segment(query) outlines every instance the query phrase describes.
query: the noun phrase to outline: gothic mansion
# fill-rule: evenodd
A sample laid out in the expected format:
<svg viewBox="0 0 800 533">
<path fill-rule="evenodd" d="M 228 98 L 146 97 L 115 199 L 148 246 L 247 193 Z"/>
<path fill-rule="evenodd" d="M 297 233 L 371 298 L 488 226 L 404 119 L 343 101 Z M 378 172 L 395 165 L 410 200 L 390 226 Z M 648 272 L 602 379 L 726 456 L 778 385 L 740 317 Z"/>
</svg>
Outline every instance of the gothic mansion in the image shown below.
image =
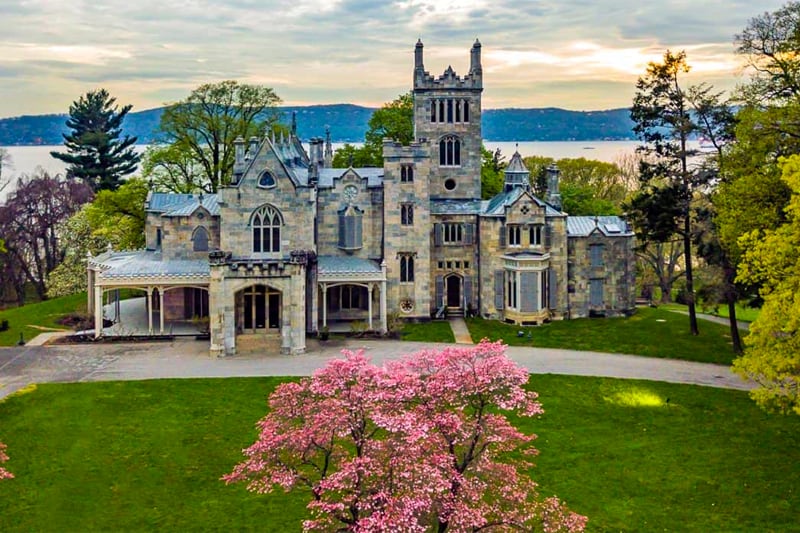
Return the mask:
<svg viewBox="0 0 800 533">
<path fill-rule="evenodd" d="M 529 173 L 516 152 L 505 171 L 505 189 L 491 200 L 481 200 L 481 94 L 483 89 L 480 42 L 471 48 L 470 71 L 461 78 L 449 66 L 440 77 L 433 77 L 423 67 L 423 43 L 415 44 L 413 80 L 415 142 L 407 146 L 385 139 L 383 168 L 331 168 L 331 140 L 313 139 L 307 154 L 293 128 L 290 137 L 240 140 L 236 143 L 234 178 L 215 195 L 151 193 L 146 203 L 146 250 L 131 252 L 107 252 L 89 260 L 89 308 L 95 312 L 95 334 L 102 335 L 104 293 L 125 287 L 144 290 L 150 331 L 164 333 L 165 323 L 207 316 L 212 354 L 230 355 L 279 343 L 282 353 L 303 353 L 307 336 L 331 325 L 362 320 L 371 330 L 386 331 L 388 312 L 406 319 L 427 320 L 436 315 L 473 313 L 523 325 L 594 315 L 617 315 L 634 310 L 634 236 L 619 217 L 570 216 L 561 211 L 557 169 L 550 168 L 547 198 L 539 199 L 530 192 Z"/>
</svg>

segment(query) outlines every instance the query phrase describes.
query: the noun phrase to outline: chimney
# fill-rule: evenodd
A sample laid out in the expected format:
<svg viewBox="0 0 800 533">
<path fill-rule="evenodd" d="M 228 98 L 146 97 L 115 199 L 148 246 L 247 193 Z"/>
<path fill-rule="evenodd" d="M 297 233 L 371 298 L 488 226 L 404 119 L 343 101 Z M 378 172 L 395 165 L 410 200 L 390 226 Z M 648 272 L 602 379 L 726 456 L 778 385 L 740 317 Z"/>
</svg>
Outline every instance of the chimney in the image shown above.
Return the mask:
<svg viewBox="0 0 800 533">
<path fill-rule="evenodd" d="M 562 205 L 559 190 L 559 177 L 560 171 L 555 164 L 551 164 L 546 168 L 547 182 L 547 190 L 546 201 L 556 209 L 561 210 Z"/>
<path fill-rule="evenodd" d="M 255 136 L 251 136 L 249 143 L 249 146 L 248 155 L 250 159 L 254 159 L 259 143 L 259 138 Z"/>
<path fill-rule="evenodd" d="M 235 162 L 235 166 L 242 165 L 244 163 L 245 149 L 245 140 L 240 136 L 234 140 Z"/>
</svg>

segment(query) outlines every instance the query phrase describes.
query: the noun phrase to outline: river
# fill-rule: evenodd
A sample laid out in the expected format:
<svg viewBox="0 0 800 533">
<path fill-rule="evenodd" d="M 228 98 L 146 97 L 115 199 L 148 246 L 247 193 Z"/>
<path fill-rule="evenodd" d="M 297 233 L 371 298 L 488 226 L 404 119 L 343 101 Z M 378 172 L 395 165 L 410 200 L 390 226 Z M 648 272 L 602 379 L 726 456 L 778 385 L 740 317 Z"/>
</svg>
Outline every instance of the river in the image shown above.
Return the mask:
<svg viewBox="0 0 800 533">
<path fill-rule="evenodd" d="M 518 142 L 506 142 L 484 141 L 486 148 L 493 151 L 499 148 L 507 161 L 517 148 L 523 156 L 544 156 L 556 159 L 583 157 L 608 162 L 615 162 L 627 154 L 632 154 L 637 146 L 637 141 L 598 141 Z M 50 156 L 50 151 L 63 150 L 63 146 L 8 146 L 4 147 L 11 157 L 11 164 L 3 167 L 3 181 L 25 174 L 30 174 L 39 166 L 52 175 L 64 173 L 65 165 L 60 161 Z M 10 184 L 4 191 L 0 192 L 1 201 L 13 185 Z M 137 145 L 136 150 L 141 153 L 145 150 L 146 145 Z M 333 143 L 334 150 L 344 143 Z"/>
</svg>

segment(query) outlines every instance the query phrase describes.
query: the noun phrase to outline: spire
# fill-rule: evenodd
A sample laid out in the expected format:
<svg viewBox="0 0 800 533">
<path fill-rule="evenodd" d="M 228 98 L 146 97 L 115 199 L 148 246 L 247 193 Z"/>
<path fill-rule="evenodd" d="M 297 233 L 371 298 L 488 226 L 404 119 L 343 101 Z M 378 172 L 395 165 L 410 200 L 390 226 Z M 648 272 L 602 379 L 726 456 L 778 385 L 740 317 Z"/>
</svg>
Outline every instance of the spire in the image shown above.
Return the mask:
<svg viewBox="0 0 800 533">
<path fill-rule="evenodd" d="M 292 113 L 291 128 L 291 132 L 292 136 L 296 136 L 297 132 L 297 122 L 296 115 L 297 115 L 296 111 L 293 111 Z"/>
<path fill-rule="evenodd" d="M 423 58 L 423 44 L 420 38 L 418 40 L 415 47 L 415 71 L 424 71 Z"/>
<path fill-rule="evenodd" d="M 324 163 L 324 167 L 330 168 L 332 165 L 333 152 L 332 147 L 330 129 L 326 124 L 325 131 L 325 136 Z"/>
<path fill-rule="evenodd" d="M 482 74 L 481 55 L 481 44 L 477 38 L 471 49 L 470 74 Z"/>
</svg>

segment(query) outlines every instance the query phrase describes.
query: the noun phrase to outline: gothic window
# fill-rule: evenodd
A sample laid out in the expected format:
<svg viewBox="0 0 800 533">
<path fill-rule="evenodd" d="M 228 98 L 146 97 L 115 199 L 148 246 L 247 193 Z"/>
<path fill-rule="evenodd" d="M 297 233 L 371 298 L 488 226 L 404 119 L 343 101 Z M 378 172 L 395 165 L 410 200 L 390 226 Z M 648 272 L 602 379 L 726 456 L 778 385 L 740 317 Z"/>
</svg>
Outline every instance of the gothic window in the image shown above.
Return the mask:
<svg viewBox="0 0 800 533">
<path fill-rule="evenodd" d="M 464 100 L 463 115 L 463 122 L 468 124 L 469 120 L 469 102 L 468 100 Z"/>
<path fill-rule="evenodd" d="M 157 228 L 156 233 L 156 249 L 160 251 L 162 244 L 162 230 L 161 228 Z"/>
<path fill-rule="evenodd" d="M 401 225 L 408 226 L 413 225 L 413 214 L 414 216 L 413 208 L 413 204 L 401 204 Z"/>
<path fill-rule="evenodd" d="M 209 236 L 207 231 L 204 227 L 200 226 L 195 229 L 192 237 L 193 247 L 193 251 L 197 252 L 201 252 L 208 251 Z"/>
<path fill-rule="evenodd" d="M 442 138 L 439 144 L 439 160 L 440 166 L 460 166 L 460 152 L 461 144 L 459 139 L 454 136 L 447 136 Z"/>
<path fill-rule="evenodd" d="M 268 171 L 264 171 L 260 176 L 258 182 L 258 186 L 262 188 L 271 188 L 275 186 L 276 182 L 274 176 Z"/>
<path fill-rule="evenodd" d="M 354 250 L 362 248 L 362 242 L 363 238 L 362 231 L 362 213 L 357 207 L 351 206 L 339 212 L 339 235 L 338 244 L 339 248 L 346 250 Z"/>
<path fill-rule="evenodd" d="M 401 181 L 403 183 L 410 183 L 414 181 L 414 169 L 413 165 L 401 165 L 400 169 Z"/>
<path fill-rule="evenodd" d="M 400 282 L 414 282 L 414 259 L 413 254 L 400 254 Z"/>
<path fill-rule="evenodd" d="M 282 217 L 279 211 L 272 206 L 266 205 L 254 212 L 251 219 L 251 223 L 253 239 L 252 244 L 252 249 L 254 253 L 273 253 L 280 252 L 280 242 L 282 221 Z"/>
<path fill-rule="evenodd" d="M 601 244 L 594 244 L 590 246 L 590 253 L 591 267 L 603 267 L 603 249 L 605 247 Z"/>
<path fill-rule="evenodd" d="M 540 246 L 542 243 L 542 225 L 533 225 L 529 227 L 529 246 Z"/>
<path fill-rule="evenodd" d="M 431 122 L 433 123 L 437 122 L 437 101 L 435 100 L 431 100 Z"/>
<path fill-rule="evenodd" d="M 443 234 L 443 244 L 460 244 L 463 239 L 463 225 L 459 223 L 446 223 L 442 224 Z"/>
<path fill-rule="evenodd" d="M 508 236 L 508 246 L 521 246 L 521 227 L 518 225 L 509 225 L 508 228 L 509 235 Z"/>
<path fill-rule="evenodd" d="M 447 122 L 449 123 L 453 123 L 454 119 L 453 108 L 453 100 L 451 99 L 447 99 Z"/>
<path fill-rule="evenodd" d="M 518 280 L 518 273 L 514 271 L 508 271 L 505 273 L 506 281 L 506 297 L 505 308 L 517 309 L 518 303 L 518 296 L 517 292 Z"/>
<path fill-rule="evenodd" d="M 439 100 L 438 103 L 438 109 L 437 122 L 444 122 L 445 110 L 445 104 L 444 100 Z"/>
</svg>

